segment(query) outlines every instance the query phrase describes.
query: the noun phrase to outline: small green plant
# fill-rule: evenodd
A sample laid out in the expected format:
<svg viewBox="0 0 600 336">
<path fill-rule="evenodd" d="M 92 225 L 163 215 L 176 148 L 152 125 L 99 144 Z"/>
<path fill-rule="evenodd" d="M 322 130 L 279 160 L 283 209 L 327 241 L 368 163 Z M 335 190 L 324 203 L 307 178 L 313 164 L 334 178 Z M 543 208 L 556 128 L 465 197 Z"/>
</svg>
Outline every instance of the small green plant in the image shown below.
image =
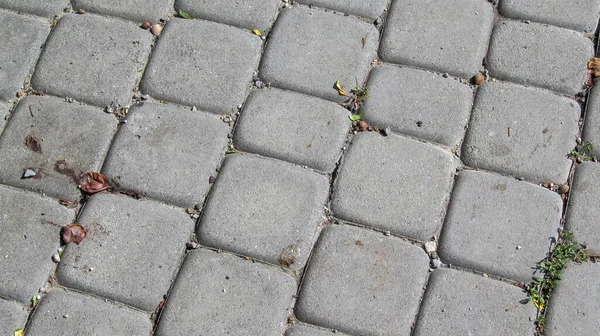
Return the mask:
<svg viewBox="0 0 600 336">
<path fill-rule="evenodd" d="M 568 157 L 575 161 L 579 163 L 586 161 L 592 160 L 592 158 L 589 154 L 592 150 L 594 146 L 593 142 L 588 142 L 582 141 L 576 146 L 577 147 L 569 152 Z"/>
</svg>

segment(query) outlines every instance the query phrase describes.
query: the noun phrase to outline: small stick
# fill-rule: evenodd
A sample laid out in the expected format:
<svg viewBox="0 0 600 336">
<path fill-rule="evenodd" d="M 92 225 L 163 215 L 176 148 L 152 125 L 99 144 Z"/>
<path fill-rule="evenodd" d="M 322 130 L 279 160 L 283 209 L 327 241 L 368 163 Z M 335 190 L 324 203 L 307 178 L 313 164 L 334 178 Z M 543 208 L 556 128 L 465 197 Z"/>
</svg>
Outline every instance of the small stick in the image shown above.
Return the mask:
<svg viewBox="0 0 600 336">
<path fill-rule="evenodd" d="M 32 105 L 29 105 L 29 111 L 32 118 L 34 117 L 32 110 Z"/>
<path fill-rule="evenodd" d="M 507 131 L 508 133 L 508 137 L 512 136 L 511 135 L 511 129 L 509 126 Z"/>
</svg>

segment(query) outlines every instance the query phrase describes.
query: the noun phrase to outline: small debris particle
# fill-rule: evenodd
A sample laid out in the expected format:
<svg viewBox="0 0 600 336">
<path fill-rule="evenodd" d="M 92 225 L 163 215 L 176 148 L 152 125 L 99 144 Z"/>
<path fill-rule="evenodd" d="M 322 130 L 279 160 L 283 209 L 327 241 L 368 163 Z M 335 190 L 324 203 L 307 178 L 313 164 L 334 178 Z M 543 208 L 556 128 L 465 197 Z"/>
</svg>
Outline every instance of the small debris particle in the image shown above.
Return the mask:
<svg viewBox="0 0 600 336">
<path fill-rule="evenodd" d="M 521 250 L 523 248 L 520 246 L 516 246 L 517 251 L 518 250 Z"/>
<path fill-rule="evenodd" d="M 142 23 L 141 28 L 146 29 L 150 29 L 152 27 L 152 23 L 150 21 L 146 21 Z"/>
<path fill-rule="evenodd" d="M 41 144 L 39 140 L 34 136 L 32 135 L 28 135 L 25 139 L 25 144 L 28 148 L 34 152 L 39 153 L 41 154 L 42 152 Z"/>
<path fill-rule="evenodd" d="M 84 9 L 78 9 L 77 12 L 77 14 L 85 14 L 86 13 Z"/>
<path fill-rule="evenodd" d="M 391 128 L 389 127 L 385 127 L 385 128 L 381 130 L 381 134 L 385 136 L 389 136 L 391 133 Z"/>
<path fill-rule="evenodd" d="M 67 244 L 73 242 L 78 245 L 85 239 L 87 235 L 87 231 L 79 224 L 73 224 L 65 226 L 61 229 L 61 232 L 63 243 Z"/>
<path fill-rule="evenodd" d="M 210 176 L 209 179 L 209 183 L 212 184 L 216 181 L 216 177 L 214 176 Z"/>
<path fill-rule="evenodd" d="M 431 259 L 430 264 L 431 268 L 434 269 L 438 269 L 442 264 L 440 260 L 441 259 L 436 258 L 435 259 Z"/>
<path fill-rule="evenodd" d="M 355 241 L 355 245 L 359 246 L 363 246 L 365 245 L 361 242 L 363 241 L 357 240 Z"/>
<path fill-rule="evenodd" d="M 429 241 L 425 243 L 425 249 L 428 254 L 432 254 L 431 253 L 436 251 L 437 247 L 437 243 L 434 241 Z"/>
<path fill-rule="evenodd" d="M 568 184 L 561 184 L 559 187 L 558 192 L 561 194 L 567 194 L 569 192 L 570 188 Z"/>
<path fill-rule="evenodd" d="M 478 73 L 472 77 L 472 83 L 476 85 L 480 85 L 484 83 L 485 79 L 485 75 L 480 72 Z"/>
<path fill-rule="evenodd" d="M 484 274 L 483 272 L 482 277 L 487 278 L 489 277 L 489 275 L 485 273 Z"/>
<path fill-rule="evenodd" d="M 79 185 L 79 188 L 86 193 L 90 194 L 94 194 L 103 191 L 111 189 L 111 186 L 107 183 L 106 178 L 103 174 L 95 172 L 89 172 L 86 176 L 84 182 Z"/>
<path fill-rule="evenodd" d="M 25 169 L 21 178 L 22 179 L 26 179 L 35 177 L 37 174 L 35 170 L 31 168 L 26 168 L 28 169 Z"/>
<path fill-rule="evenodd" d="M 69 318 L 69 315 L 68 314 L 64 314 L 63 317 L 63 318 L 67 319 L 65 318 Z"/>
<path fill-rule="evenodd" d="M 417 121 L 416 123 L 417 127 L 422 127 L 423 126 L 423 122 L 421 121 Z"/>
<path fill-rule="evenodd" d="M 147 101 L 149 99 L 149 95 L 147 94 L 142 94 L 140 97 L 142 101 Z"/>
<path fill-rule="evenodd" d="M 360 120 L 358 123 L 358 129 L 361 131 L 367 131 L 369 126 L 367 122 L 363 120 Z"/>
<path fill-rule="evenodd" d="M 198 243 L 194 242 L 189 242 L 186 244 L 186 248 L 189 250 L 193 250 L 198 248 Z"/>
<path fill-rule="evenodd" d="M 391 232 L 389 231 L 385 231 L 384 234 L 386 236 L 390 236 L 391 234 Z"/>
<path fill-rule="evenodd" d="M 161 25 L 157 24 L 156 24 L 152 27 L 151 31 L 153 35 L 158 36 L 161 34 L 162 30 L 163 29 Z"/>
<path fill-rule="evenodd" d="M 59 263 L 61 260 L 60 255 L 57 253 L 52 256 L 52 259 L 55 263 Z"/>
</svg>

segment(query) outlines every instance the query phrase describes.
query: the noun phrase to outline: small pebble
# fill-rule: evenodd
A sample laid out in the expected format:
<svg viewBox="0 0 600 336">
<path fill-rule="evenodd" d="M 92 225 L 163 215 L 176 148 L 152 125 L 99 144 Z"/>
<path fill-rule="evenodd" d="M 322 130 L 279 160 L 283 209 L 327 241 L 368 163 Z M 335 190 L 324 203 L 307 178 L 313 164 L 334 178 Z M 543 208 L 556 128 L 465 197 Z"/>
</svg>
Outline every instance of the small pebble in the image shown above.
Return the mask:
<svg viewBox="0 0 600 336">
<path fill-rule="evenodd" d="M 254 82 L 254 84 L 258 89 L 259 87 L 259 89 L 264 87 L 264 83 L 262 81 L 258 80 Z"/>
<path fill-rule="evenodd" d="M 90 272 L 94 271 L 94 269 L 95 268 L 91 267 L 89 269 Z"/>
<path fill-rule="evenodd" d="M 440 259 L 435 258 L 437 259 L 431 259 L 430 266 L 434 269 L 438 269 L 442 264 L 440 260 Z"/>
<path fill-rule="evenodd" d="M 390 236 L 391 235 L 390 231 L 385 231 L 384 235 L 386 236 Z"/>
<path fill-rule="evenodd" d="M 64 314 L 63 317 L 64 319 L 65 317 L 65 319 L 69 317 L 69 315 L 68 314 Z"/>
<path fill-rule="evenodd" d="M 369 126 L 367 122 L 363 120 L 360 120 L 358 123 L 358 127 L 361 131 L 365 131 L 367 130 Z"/>
<path fill-rule="evenodd" d="M 146 21 L 142 23 L 141 28 L 146 29 L 150 29 L 152 27 L 152 23 L 150 21 Z"/>
<path fill-rule="evenodd" d="M 22 178 L 23 179 L 31 178 L 37 175 L 37 174 L 33 169 L 27 168 L 29 169 L 25 169 L 23 173 Z"/>
<path fill-rule="evenodd" d="M 197 111 L 197 110 L 196 106 L 192 106 L 191 111 Z"/>
<path fill-rule="evenodd" d="M 153 35 L 157 36 L 161 33 L 163 28 L 159 24 L 155 24 L 152 28 L 151 30 Z"/>
<path fill-rule="evenodd" d="M 76 12 L 79 14 L 85 14 L 86 13 L 84 9 L 80 9 Z"/>
<path fill-rule="evenodd" d="M 434 241 L 429 241 L 425 243 L 425 249 L 428 254 L 429 254 L 436 251 L 437 247 L 437 243 Z"/>
<path fill-rule="evenodd" d="M 485 278 L 488 278 L 489 277 L 488 274 L 485 273 L 481 275 Z"/>
<path fill-rule="evenodd" d="M 391 134 L 391 128 L 389 127 L 384 127 L 386 128 L 382 129 L 382 134 L 385 136 L 387 136 Z"/>
<path fill-rule="evenodd" d="M 62 260 L 61 259 L 59 254 L 55 254 L 52 256 L 52 260 L 56 263 L 58 263 Z"/>
<path fill-rule="evenodd" d="M 145 101 L 149 99 L 149 95 L 147 94 L 142 94 L 140 98 L 141 98 L 141 100 Z"/>
<path fill-rule="evenodd" d="M 520 246 L 516 246 L 517 251 L 518 250 L 522 249 L 522 247 Z"/>
<path fill-rule="evenodd" d="M 214 176 L 210 176 L 209 179 L 209 183 L 212 184 L 216 181 L 216 178 Z"/>
<path fill-rule="evenodd" d="M 449 76 L 449 74 L 447 73 L 443 73 L 443 77 L 446 78 L 450 77 Z"/>
<path fill-rule="evenodd" d="M 381 24 L 382 20 L 381 17 L 379 17 L 375 20 L 374 24 L 375 22 L 375 25 L 377 25 Z"/>
<path fill-rule="evenodd" d="M 472 83 L 476 85 L 481 85 L 485 80 L 485 76 L 481 73 L 477 73 L 476 75 L 472 77 Z"/>
<path fill-rule="evenodd" d="M 197 249 L 198 245 L 196 242 L 188 242 L 186 245 L 186 247 L 188 250 Z"/>
<path fill-rule="evenodd" d="M 570 189 L 569 185 L 565 184 L 561 184 L 558 190 L 558 191 L 560 194 L 564 194 L 568 193 Z"/>
</svg>

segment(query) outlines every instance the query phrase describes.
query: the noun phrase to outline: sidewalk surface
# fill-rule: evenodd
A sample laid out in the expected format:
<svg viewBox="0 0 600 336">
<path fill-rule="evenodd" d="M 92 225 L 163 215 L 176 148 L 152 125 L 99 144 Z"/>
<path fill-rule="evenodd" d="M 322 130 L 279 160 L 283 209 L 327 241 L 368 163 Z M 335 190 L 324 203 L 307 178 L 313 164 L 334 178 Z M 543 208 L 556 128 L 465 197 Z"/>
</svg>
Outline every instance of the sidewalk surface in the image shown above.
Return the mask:
<svg viewBox="0 0 600 336">
<path fill-rule="evenodd" d="M 298 0 L 0 0 L 0 281 L 0 335 L 11 335 L 20 328 L 27 335 L 270 335 L 303 336 L 348 335 L 536 335 L 536 305 L 523 302 L 537 263 L 545 259 L 560 228 L 570 230 L 592 255 L 600 253 L 600 162 L 600 145 L 588 151 L 580 148 L 588 142 L 600 143 L 600 87 L 594 85 L 587 63 L 595 54 L 600 0 Z M 600 325 L 600 264 L 570 264 L 546 308 L 544 335 L 597 335 Z M 88 234 L 79 244 L 62 242 L 67 224 L 80 223 Z M 579 147 L 578 159 L 567 155 Z"/>
</svg>

